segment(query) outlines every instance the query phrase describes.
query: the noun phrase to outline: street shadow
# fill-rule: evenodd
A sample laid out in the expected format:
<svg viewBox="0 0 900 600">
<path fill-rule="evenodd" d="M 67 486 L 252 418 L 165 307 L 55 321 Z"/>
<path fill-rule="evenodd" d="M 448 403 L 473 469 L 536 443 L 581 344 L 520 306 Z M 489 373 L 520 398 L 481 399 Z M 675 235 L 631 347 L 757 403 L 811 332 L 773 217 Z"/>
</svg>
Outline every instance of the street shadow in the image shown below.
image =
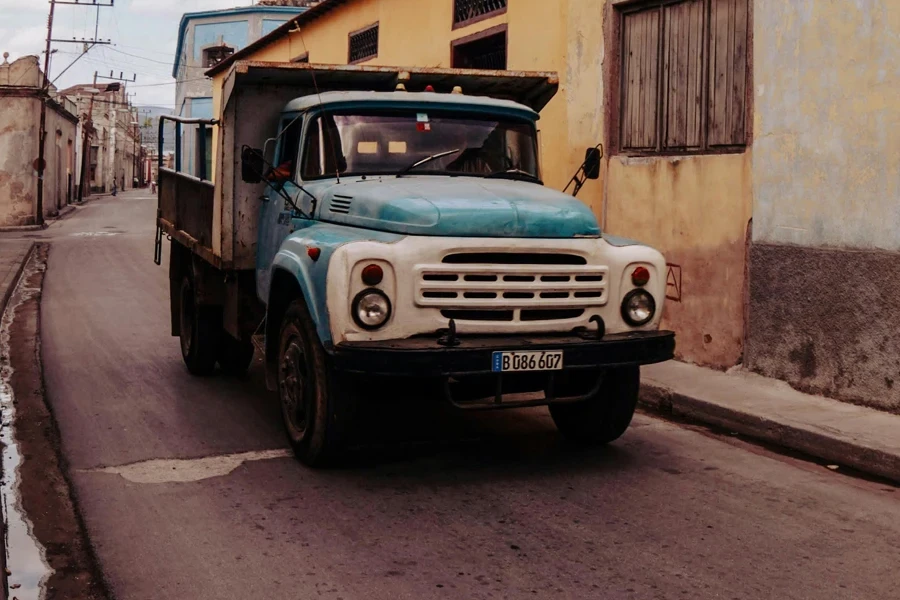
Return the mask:
<svg viewBox="0 0 900 600">
<path fill-rule="evenodd" d="M 467 411 L 452 406 L 441 396 L 423 390 L 374 387 L 382 391 L 363 396 L 356 416 L 351 448 L 340 464 L 322 473 L 327 476 L 373 484 L 371 477 L 373 470 L 384 476 L 373 479 L 387 483 L 393 478 L 421 480 L 439 472 L 443 475 L 435 480 L 445 484 L 457 480 L 541 478 L 548 473 L 614 473 L 633 468 L 639 457 L 640 445 L 616 443 L 605 447 L 583 447 L 568 442 L 557 430 L 546 407 L 492 411 Z M 246 448 L 287 447 L 277 394 L 266 390 L 262 363 L 258 355 L 252 368 L 241 378 L 218 373 L 208 379 L 189 376 L 181 363 L 173 364 L 169 376 L 184 380 L 177 385 L 182 397 L 176 400 L 180 427 L 191 431 L 207 445 L 226 437 Z"/>
<path fill-rule="evenodd" d="M 353 449 L 338 472 L 343 477 L 366 476 L 371 470 L 390 471 L 396 477 L 418 478 L 438 472 L 442 475 L 438 480 L 445 482 L 479 479 L 516 479 L 541 478 L 548 472 L 573 474 L 579 472 L 612 473 L 631 468 L 635 461 L 634 451 L 617 444 L 601 447 L 585 447 L 568 442 L 558 431 L 546 407 L 492 411 L 469 411 L 453 407 L 444 398 L 429 393 L 406 389 L 404 394 L 389 398 L 383 393 L 370 398 L 361 407 Z"/>
</svg>

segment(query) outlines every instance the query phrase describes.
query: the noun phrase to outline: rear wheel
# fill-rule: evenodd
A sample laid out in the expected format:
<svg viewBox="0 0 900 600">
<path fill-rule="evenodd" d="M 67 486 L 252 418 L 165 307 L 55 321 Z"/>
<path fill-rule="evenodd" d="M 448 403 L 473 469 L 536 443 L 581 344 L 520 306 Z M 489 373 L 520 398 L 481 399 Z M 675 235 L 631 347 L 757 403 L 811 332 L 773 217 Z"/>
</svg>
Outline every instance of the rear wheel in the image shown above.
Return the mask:
<svg viewBox="0 0 900 600">
<path fill-rule="evenodd" d="M 180 292 L 180 342 L 183 359 L 190 373 L 200 376 L 210 375 L 214 371 L 217 353 L 217 346 L 220 338 L 221 318 L 218 307 L 203 306 L 197 304 L 193 285 L 189 277 L 184 277 Z"/>
<path fill-rule="evenodd" d="M 223 331 L 217 353 L 217 361 L 223 372 L 232 375 L 240 375 L 244 374 L 252 363 L 255 349 L 252 343 L 237 340 Z"/>
<path fill-rule="evenodd" d="M 287 308 L 282 324 L 279 345 L 278 370 L 278 389 L 285 430 L 296 456 L 308 466 L 324 466 L 337 460 L 344 453 L 355 395 L 348 382 L 339 380 L 328 367 L 326 354 L 304 303 L 298 299 Z"/>
<path fill-rule="evenodd" d="M 602 375 L 603 379 L 597 392 L 586 400 L 573 403 L 551 404 L 549 408 L 552 417 L 560 432 L 567 438 L 579 443 L 600 445 L 610 443 L 623 435 L 631 423 L 638 399 L 640 383 L 640 367 L 627 367 L 609 370 Z"/>
</svg>

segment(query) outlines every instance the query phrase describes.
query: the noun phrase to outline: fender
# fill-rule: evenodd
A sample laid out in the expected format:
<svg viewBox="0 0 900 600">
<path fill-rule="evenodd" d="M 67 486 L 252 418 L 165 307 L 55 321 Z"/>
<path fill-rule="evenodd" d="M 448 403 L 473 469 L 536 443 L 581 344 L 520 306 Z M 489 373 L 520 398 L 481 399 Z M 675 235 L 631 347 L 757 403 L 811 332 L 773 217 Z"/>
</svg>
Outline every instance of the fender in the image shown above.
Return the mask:
<svg viewBox="0 0 900 600">
<path fill-rule="evenodd" d="M 407 236 L 336 225 L 301 219 L 294 219 L 293 223 L 295 231 L 284 240 L 272 263 L 267 284 L 270 296 L 267 300 L 267 306 L 272 306 L 272 284 L 277 273 L 288 273 L 298 285 L 317 330 L 321 342 L 327 350 L 332 346 L 332 337 L 327 302 L 327 287 L 326 282 L 330 264 L 336 250 L 344 245 L 359 241 L 376 241 L 386 243 L 393 243 Z M 310 248 L 319 249 L 318 257 L 314 260 L 309 253 Z"/>
</svg>

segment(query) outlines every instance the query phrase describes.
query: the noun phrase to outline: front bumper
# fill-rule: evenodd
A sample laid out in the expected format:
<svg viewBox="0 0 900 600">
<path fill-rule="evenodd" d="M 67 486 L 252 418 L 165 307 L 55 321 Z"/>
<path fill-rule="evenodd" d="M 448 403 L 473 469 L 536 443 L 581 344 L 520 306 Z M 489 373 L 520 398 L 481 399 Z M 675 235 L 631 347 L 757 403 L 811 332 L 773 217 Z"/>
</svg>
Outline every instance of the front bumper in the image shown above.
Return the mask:
<svg viewBox="0 0 900 600">
<path fill-rule="evenodd" d="M 576 334 L 556 335 L 459 337 L 459 345 L 454 347 L 442 347 L 434 337 L 368 342 L 342 342 L 331 350 L 333 366 L 340 371 L 367 375 L 413 377 L 442 377 L 490 374 L 493 351 L 523 351 L 562 350 L 564 354 L 564 371 L 584 369 L 597 369 L 658 363 L 674 358 L 675 334 L 670 331 L 645 331 L 620 334 L 609 334 L 600 339 L 586 339 Z"/>
</svg>

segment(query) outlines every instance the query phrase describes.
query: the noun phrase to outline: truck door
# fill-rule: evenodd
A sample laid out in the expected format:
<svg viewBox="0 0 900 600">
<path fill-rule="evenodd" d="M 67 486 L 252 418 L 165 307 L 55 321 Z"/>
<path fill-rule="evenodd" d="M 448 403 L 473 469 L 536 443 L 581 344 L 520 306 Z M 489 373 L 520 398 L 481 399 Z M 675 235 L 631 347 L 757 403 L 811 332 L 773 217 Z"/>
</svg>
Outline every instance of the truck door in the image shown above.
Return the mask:
<svg viewBox="0 0 900 600">
<path fill-rule="evenodd" d="M 268 200 L 261 203 L 257 253 L 257 288 L 260 299 L 264 302 L 268 301 L 272 262 L 283 241 L 291 231 L 292 208 L 282 195 L 275 190 L 270 189 L 267 194 Z M 299 191 L 294 183 L 296 175 L 303 118 L 294 115 L 284 119 L 281 124 L 274 156 L 275 176 L 286 179 L 282 186 L 282 191 L 291 197 L 295 197 Z"/>
</svg>

